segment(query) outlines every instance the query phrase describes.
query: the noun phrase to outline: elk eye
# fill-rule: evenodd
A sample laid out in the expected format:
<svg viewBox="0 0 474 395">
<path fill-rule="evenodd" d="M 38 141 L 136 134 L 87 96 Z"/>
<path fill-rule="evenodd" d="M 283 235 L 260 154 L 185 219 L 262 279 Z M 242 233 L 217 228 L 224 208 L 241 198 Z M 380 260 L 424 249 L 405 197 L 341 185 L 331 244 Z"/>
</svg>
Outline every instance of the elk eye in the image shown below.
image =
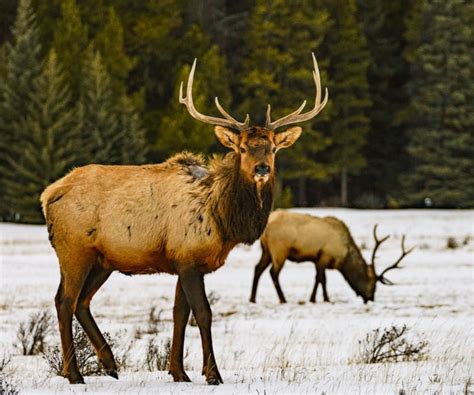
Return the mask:
<svg viewBox="0 0 474 395">
<path fill-rule="evenodd" d="M 275 154 L 277 151 L 277 147 L 273 147 L 272 149 L 272 153 Z"/>
<path fill-rule="evenodd" d="M 240 147 L 240 151 L 242 154 L 246 153 L 246 149 L 242 147 Z"/>
</svg>

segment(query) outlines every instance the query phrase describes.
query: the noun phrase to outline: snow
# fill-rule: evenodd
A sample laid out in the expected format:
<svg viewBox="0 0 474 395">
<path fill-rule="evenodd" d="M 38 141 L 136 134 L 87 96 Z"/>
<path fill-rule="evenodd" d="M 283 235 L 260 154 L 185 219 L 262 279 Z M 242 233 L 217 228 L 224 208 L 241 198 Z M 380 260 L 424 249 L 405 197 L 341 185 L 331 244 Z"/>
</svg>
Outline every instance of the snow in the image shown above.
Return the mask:
<svg viewBox="0 0 474 395">
<path fill-rule="evenodd" d="M 201 372 L 201 347 L 198 328 L 187 327 L 185 367 L 193 383 L 173 383 L 167 372 L 149 372 L 144 365 L 147 340 L 154 335 L 136 333 L 147 329 L 150 309 L 162 310 L 156 336 L 162 341 L 172 336 L 172 308 L 176 278 L 168 275 L 134 276 L 130 278 L 115 272 L 93 300 L 92 310 L 102 330 L 112 334 L 119 345 L 125 348 L 132 344 L 129 358 L 131 366 L 121 373 L 118 381 L 106 376 L 85 378 L 86 385 L 71 386 L 63 378 L 52 375 L 41 356 L 21 356 L 14 346 L 19 323 L 26 321 L 31 313 L 47 308 L 54 314 L 54 298 L 59 280 L 58 265 L 44 226 L 0 224 L 0 335 L 0 357 L 11 355 L 12 361 L 6 370 L 8 380 L 23 393 L 260 393 L 395 394 L 402 390 L 407 394 L 460 393 L 472 390 L 473 314 L 474 210 L 410 210 L 378 211 L 339 209 L 300 209 L 295 211 L 335 216 L 345 221 L 366 258 L 370 260 L 373 224 L 378 223 L 379 236 L 390 234 L 391 238 L 379 248 L 377 266 L 379 271 L 399 257 L 401 236 L 406 233 L 406 247 L 418 246 L 404 261 L 402 270 L 393 270 L 387 276 L 395 286 L 378 285 L 374 302 L 364 305 L 337 271 L 327 271 L 328 291 L 332 303 L 323 303 L 319 288 L 316 305 L 308 302 L 315 276 L 313 264 L 287 262 L 279 278 L 288 303 L 280 305 L 268 272 L 263 273 L 259 286 L 256 305 L 248 302 L 254 267 L 260 256 L 259 244 L 238 247 L 231 253 L 225 266 L 206 278 L 206 290 L 218 299 L 213 305 L 213 336 L 217 362 L 225 384 L 217 387 L 207 386 Z M 368 365 L 352 362 L 358 350 L 358 341 L 374 329 L 393 325 L 408 325 L 411 336 L 429 341 L 427 359 L 417 362 L 389 363 Z M 447 249 L 448 237 L 454 238 L 460 247 Z M 51 345 L 59 343 L 59 335 L 56 331 L 48 340 Z"/>
</svg>

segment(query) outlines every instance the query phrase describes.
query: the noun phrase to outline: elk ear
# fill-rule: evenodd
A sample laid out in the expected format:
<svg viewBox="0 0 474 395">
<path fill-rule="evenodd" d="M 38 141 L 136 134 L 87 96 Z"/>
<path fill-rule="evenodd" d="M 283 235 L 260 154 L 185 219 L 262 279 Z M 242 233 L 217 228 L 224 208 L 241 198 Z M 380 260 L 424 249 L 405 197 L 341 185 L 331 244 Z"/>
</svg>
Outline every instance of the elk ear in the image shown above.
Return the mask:
<svg viewBox="0 0 474 395">
<path fill-rule="evenodd" d="M 215 126 L 215 133 L 219 141 L 225 146 L 231 148 L 237 152 L 238 152 L 239 148 L 240 140 L 240 136 L 234 132 L 227 128 L 220 126 Z"/>
<path fill-rule="evenodd" d="M 277 133 L 274 138 L 274 142 L 277 148 L 279 149 L 283 148 L 287 148 L 294 144 L 296 141 L 300 136 L 302 132 L 302 131 L 301 127 L 292 127 L 280 133 Z"/>
</svg>

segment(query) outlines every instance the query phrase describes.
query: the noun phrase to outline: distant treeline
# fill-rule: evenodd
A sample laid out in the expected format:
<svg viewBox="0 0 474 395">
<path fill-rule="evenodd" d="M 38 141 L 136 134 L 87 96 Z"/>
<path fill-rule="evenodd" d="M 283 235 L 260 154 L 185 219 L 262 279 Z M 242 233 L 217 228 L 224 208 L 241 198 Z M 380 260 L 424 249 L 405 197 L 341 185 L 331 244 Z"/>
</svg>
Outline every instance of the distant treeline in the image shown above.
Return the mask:
<svg viewBox="0 0 474 395">
<path fill-rule="evenodd" d="M 178 102 L 178 86 L 187 77 L 193 58 L 198 58 L 194 95 L 196 107 L 203 113 L 215 115 L 214 96 L 239 120 L 249 113 L 253 124 L 263 124 L 267 103 L 271 103 L 275 119 L 295 110 L 305 99 L 310 107 L 314 99 L 311 52 L 318 58 L 323 84 L 329 91 L 329 103 L 319 116 L 303 125 L 304 134 L 297 145 L 279 156 L 279 205 L 338 205 L 368 208 L 430 206 L 437 207 L 474 207 L 474 2 L 466 0 L 315 0 L 309 1 L 261 0 L 1 0 L 0 5 L 0 174 L 0 215 L 5 221 L 42 222 L 38 201 L 40 190 L 75 166 L 91 163 L 136 164 L 161 161 L 177 151 L 221 152 L 211 128 L 192 119 Z"/>
</svg>

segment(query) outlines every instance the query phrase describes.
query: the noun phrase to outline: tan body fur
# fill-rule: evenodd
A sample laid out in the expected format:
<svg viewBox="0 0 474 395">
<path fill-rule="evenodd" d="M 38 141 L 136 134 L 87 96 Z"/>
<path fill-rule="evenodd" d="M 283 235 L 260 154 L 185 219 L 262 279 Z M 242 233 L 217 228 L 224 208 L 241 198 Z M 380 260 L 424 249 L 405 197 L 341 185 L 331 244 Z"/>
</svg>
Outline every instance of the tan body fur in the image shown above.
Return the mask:
<svg viewBox="0 0 474 395">
<path fill-rule="evenodd" d="M 102 257 L 102 266 L 129 274 L 164 272 L 177 274 L 173 261 L 201 265 L 204 273 L 218 269 L 223 264 L 228 253 L 236 243 L 224 242 L 212 236 L 218 232 L 208 205 L 203 211 L 202 200 L 219 198 L 212 195 L 212 189 L 206 190 L 201 185 L 204 179 L 196 179 L 191 172 L 190 166 L 179 162 L 184 158 L 195 166 L 205 166 L 201 158 L 179 155 L 162 164 L 141 166 L 111 166 L 91 165 L 77 169 L 48 187 L 41 197 L 47 220 L 51 227 L 52 241 L 58 252 L 96 254 Z M 174 193 L 179 188 L 180 194 Z"/>
</svg>

